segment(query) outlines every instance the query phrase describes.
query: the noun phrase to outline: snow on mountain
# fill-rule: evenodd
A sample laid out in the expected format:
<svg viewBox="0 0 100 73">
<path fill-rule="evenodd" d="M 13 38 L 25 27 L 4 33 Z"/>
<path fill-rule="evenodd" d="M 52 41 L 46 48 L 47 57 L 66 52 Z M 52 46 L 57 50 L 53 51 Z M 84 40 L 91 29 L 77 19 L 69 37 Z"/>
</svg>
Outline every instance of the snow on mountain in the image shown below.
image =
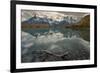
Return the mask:
<svg viewBox="0 0 100 73">
<path fill-rule="evenodd" d="M 58 12 L 50 11 L 52 12 L 46 11 L 40 11 L 26 10 L 22 10 L 21 14 L 22 18 L 22 22 L 23 21 L 27 20 L 35 15 L 38 17 L 43 18 L 45 17 L 48 18 L 55 20 L 60 21 L 65 17 L 70 17 L 68 18 L 72 17 L 74 19 L 78 19 L 83 16 L 87 14 L 85 13 L 78 13 L 72 12 L 74 13 L 70 12 L 61 13 L 63 12 Z"/>
<path fill-rule="evenodd" d="M 41 11 L 31 11 L 33 10 L 29 11 L 23 10 L 22 13 L 22 22 L 25 22 L 30 24 L 35 23 L 36 24 L 41 23 L 52 24 L 50 25 L 55 24 L 71 24 L 79 22 L 83 17 L 84 16 L 87 14 L 84 14 L 80 16 L 76 16 L 76 15 L 72 13 L 73 14 L 68 14 L 67 16 L 67 12 L 65 15 L 65 13 L 55 12 Z"/>
<path fill-rule="evenodd" d="M 36 16 L 32 17 L 25 21 L 23 21 L 23 23 L 34 24 L 50 24 L 51 25 L 55 24 L 60 25 L 67 24 L 71 24 L 76 23 L 80 21 L 80 18 L 75 17 L 71 16 L 63 17 L 63 18 L 58 20 L 58 19 L 55 20 L 51 18 L 43 17 L 36 17 L 38 16 L 34 17 Z"/>
<path fill-rule="evenodd" d="M 37 17 L 45 18 L 43 17 L 52 18 L 54 20 L 58 19 L 58 20 L 62 18 L 62 17 L 66 15 L 61 13 L 56 12 L 52 12 L 42 11 L 25 11 L 27 10 L 24 11 L 23 9 L 22 14 L 22 21 L 26 20 L 34 16 L 35 15 L 39 16 Z"/>
</svg>

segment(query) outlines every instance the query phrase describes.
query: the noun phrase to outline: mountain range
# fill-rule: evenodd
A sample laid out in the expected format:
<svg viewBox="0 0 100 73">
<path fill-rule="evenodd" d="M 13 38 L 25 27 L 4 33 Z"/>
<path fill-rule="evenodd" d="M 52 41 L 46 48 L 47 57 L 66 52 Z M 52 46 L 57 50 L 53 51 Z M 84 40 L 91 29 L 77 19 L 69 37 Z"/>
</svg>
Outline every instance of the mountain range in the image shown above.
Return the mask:
<svg viewBox="0 0 100 73">
<path fill-rule="evenodd" d="M 72 16 L 61 17 L 63 18 L 61 19 L 56 19 L 56 20 L 51 18 L 43 17 L 39 17 L 35 15 L 35 16 L 32 17 L 24 21 L 22 21 L 22 24 L 43 24 L 56 25 L 65 25 L 74 24 L 80 21 L 81 18 L 76 17 Z"/>
</svg>

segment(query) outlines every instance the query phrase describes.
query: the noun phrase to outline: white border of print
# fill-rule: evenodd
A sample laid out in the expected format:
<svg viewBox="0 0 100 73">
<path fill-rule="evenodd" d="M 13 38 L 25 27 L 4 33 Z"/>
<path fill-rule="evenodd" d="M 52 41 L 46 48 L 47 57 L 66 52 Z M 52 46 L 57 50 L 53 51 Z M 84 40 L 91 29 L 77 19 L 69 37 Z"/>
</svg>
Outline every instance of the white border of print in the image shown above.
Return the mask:
<svg viewBox="0 0 100 73">
<path fill-rule="evenodd" d="M 46 6 L 42 6 L 28 5 L 16 5 L 16 69 L 32 68 L 49 67 L 66 66 L 81 65 L 94 64 L 94 9 L 79 8 L 64 7 L 58 7 Z M 20 39 L 21 35 L 21 9 L 34 10 L 44 10 L 53 11 L 57 11 L 72 12 L 77 12 L 75 11 L 80 12 L 85 12 L 90 13 L 90 41 L 91 39 L 90 44 L 90 60 L 84 60 L 70 61 L 64 61 L 50 62 L 41 62 L 27 63 L 21 63 L 21 37 Z"/>
</svg>

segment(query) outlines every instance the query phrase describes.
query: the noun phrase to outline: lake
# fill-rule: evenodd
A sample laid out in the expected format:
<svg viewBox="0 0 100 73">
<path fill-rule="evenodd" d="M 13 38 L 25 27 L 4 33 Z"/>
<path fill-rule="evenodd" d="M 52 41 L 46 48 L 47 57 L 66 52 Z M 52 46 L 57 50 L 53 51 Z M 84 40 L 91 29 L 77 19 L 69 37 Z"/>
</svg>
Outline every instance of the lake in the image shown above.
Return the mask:
<svg viewBox="0 0 100 73">
<path fill-rule="evenodd" d="M 74 60 L 83 60 L 90 59 L 90 43 L 89 45 L 90 39 L 90 29 L 88 28 L 80 28 L 76 29 L 66 28 L 67 29 L 63 28 L 63 29 L 58 28 L 56 29 L 22 29 L 21 39 L 22 37 L 21 44 L 22 44 L 21 47 L 22 48 L 21 51 L 21 61 L 25 63 L 30 62 L 40 62 L 53 61 L 57 61 Z"/>
<path fill-rule="evenodd" d="M 51 30 L 55 32 L 59 32 L 63 33 L 65 37 L 69 37 L 68 36 L 70 37 L 74 35 L 77 35 L 75 36 L 80 37 L 84 39 L 85 40 L 90 41 L 90 28 L 82 28 L 74 29 L 68 28 L 64 29 L 66 28 L 62 29 L 58 28 L 59 29 L 22 29 L 22 31 L 27 32 L 33 35 L 36 33 L 38 33 L 42 34 L 46 32 L 50 32 L 48 31 Z"/>
</svg>

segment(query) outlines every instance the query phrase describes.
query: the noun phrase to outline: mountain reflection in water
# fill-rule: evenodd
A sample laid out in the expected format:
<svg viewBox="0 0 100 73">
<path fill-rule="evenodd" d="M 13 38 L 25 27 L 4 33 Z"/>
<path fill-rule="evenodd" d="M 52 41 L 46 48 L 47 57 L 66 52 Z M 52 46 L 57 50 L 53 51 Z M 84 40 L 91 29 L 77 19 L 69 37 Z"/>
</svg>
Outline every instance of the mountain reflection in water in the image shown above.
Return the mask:
<svg viewBox="0 0 100 73">
<path fill-rule="evenodd" d="M 72 30 L 72 29 L 55 30 L 41 29 L 24 29 L 23 31 L 22 29 L 21 36 L 21 62 L 38 62 L 55 61 L 76 60 L 83 60 L 90 59 L 90 52 L 89 35 L 89 29 Z"/>
</svg>

